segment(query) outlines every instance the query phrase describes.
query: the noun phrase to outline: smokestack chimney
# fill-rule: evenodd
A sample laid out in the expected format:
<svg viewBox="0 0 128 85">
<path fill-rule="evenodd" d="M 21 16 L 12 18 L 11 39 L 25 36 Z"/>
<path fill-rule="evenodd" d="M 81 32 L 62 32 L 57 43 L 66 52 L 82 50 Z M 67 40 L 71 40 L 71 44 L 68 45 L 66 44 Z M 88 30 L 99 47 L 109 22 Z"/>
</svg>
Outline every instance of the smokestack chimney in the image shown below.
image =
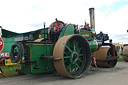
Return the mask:
<svg viewBox="0 0 128 85">
<path fill-rule="evenodd" d="M 94 12 L 94 8 L 89 8 L 90 20 L 91 28 L 95 30 L 95 19 Z"/>
</svg>

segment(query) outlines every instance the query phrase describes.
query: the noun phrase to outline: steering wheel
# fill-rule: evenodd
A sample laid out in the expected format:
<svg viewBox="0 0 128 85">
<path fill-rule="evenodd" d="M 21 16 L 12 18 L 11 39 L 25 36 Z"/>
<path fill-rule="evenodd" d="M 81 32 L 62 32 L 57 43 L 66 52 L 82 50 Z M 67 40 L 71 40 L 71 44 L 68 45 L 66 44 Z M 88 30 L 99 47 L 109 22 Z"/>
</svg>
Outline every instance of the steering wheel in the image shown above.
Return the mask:
<svg viewBox="0 0 128 85">
<path fill-rule="evenodd" d="M 60 21 L 59 22 L 56 18 L 56 21 L 51 24 L 49 28 L 50 28 L 51 33 L 56 33 L 60 32 L 62 28 L 65 24 L 64 22 Z"/>
</svg>

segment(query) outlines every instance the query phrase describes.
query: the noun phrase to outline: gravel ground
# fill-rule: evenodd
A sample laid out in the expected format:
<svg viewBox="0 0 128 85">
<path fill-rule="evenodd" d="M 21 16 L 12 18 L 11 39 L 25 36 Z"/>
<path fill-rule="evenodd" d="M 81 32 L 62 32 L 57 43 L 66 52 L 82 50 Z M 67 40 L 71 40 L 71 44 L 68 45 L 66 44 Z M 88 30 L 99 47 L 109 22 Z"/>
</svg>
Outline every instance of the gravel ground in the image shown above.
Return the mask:
<svg viewBox="0 0 128 85">
<path fill-rule="evenodd" d="M 120 61 L 122 62 L 118 62 L 115 68 L 92 68 L 92 70 L 91 70 L 83 77 L 79 79 L 70 79 L 59 76 L 57 73 L 49 74 L 42 75 L 44 74 L 38 75 L 25 75 L 13 77 L 8 78 L 4 78 L 0 79 L 0 85 L 128 85 L 128 62 Z"/>
</svg>

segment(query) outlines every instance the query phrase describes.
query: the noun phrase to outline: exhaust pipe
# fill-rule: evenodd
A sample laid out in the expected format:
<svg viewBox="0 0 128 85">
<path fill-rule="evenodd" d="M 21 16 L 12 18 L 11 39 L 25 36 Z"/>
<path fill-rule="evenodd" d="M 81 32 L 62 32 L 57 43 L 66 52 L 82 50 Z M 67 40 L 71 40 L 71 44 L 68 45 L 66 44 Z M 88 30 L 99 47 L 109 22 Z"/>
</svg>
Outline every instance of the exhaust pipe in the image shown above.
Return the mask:
<svg viewBox="0 0 128 85">
<path fill-rule="evenodd" d="M 91 28 L 95 30 L 95 19 L 94 12 L 94 8 L 89 8 L 90 18 L 90 20 Z"/>
</svg>

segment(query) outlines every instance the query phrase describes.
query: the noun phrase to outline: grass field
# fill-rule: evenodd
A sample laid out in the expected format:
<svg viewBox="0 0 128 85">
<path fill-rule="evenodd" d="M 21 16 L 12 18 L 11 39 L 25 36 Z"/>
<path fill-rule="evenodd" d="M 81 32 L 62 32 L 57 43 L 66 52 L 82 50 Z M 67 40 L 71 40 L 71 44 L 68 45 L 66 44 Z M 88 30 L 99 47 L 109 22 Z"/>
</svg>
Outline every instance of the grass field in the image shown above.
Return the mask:
<svg viewBox="0 0 128 85">
<path fill-rule="evenodd" d="M 16 65 L 14 66 L 0 66 L 1 70 L 2 68 L 3 73 L 7 75 L 8 77 L 17 76 L 18 74 L 16 71 L 16 69 L 19 67 Z M 0 78 L 4 78 L 1 74 L 0 77 Z"/>
<path fill-rule="evenodd" d="M 123 57 L 118 51 L 117 54 L 119 57 L 118 61 L 123 61 Z"/>
</svg>

